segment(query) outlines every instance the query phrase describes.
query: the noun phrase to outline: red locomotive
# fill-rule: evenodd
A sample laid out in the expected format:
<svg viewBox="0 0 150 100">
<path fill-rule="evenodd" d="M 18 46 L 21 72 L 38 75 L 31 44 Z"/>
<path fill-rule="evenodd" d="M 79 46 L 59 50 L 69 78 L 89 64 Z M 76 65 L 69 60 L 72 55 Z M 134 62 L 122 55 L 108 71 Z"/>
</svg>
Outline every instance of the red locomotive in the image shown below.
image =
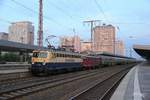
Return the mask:
<svg viewBox="0 0 150 100">
<path fill-rule="evenodd" d="M 93 69 L 97 67 L 99 67 L 99 66 L 101 62 L 101 58 L 97 56 L 92 55 L 88 55 L 88 56 L 83 57 L 83 62 L 82 63 L 83 69 Z"/>
</svg>

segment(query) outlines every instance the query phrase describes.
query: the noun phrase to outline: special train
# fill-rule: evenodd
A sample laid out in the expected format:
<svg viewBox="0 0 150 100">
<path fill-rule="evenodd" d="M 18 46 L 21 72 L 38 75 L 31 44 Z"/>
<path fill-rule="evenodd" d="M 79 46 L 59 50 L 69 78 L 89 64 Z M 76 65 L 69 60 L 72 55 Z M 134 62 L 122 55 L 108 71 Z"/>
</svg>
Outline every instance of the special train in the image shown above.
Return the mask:
<svg viewBox="0 0 150 100">
<path fill-rule="evenodd" d="M 54 50 L 49 50 L 41 51 L 35 50 L 34 52 L 33 50 L 32 63 L 31 70 L 32 74 L 36 75 L 45 74 L 49 74 L 61 71 L 72 71 L 84 69 L 92 69 L 107 66 L 111 66 L 119 64 L 127 64 L 136 62 L 136 59 L 131 58 L 122 56 L 118 56 L 110 54 L 93 54 L 85 55 L 78 53 L 64 51 Z"/>
</svg>

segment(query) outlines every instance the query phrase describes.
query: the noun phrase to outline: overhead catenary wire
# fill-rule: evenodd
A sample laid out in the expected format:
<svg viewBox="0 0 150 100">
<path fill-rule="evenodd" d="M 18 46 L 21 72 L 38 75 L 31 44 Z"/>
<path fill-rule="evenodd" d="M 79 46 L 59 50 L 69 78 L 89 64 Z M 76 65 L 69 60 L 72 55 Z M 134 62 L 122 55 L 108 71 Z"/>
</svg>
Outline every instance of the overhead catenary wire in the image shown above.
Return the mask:
<svg viewBox="0 0 150 100">
<path fill-rule="evenodd" d="M 66 11 L 53 3 L 49 1 L 51 5 L 61 12 L 65 15 L 69 17 L 71 19 L 74 17 L 70 15 L 71 14 L 66 13 Z"/>
<path fill-rule="evenodd" d="M 5 22 L 3 23 L 11 24 L 12 22 L 2 18 L 0 18 L 0 21 Z"/>
<path fill-rule="evenodd" d="M 134 24 L 138 25 L 145 24 L 150 24 L 150 23 L 138 22 L 114 22 L 109 20 L 104 11 L 102 7 L 98 2 L 99 1 L 95 0 L 94 1 L 99 10 L 103 15 L 106 20 L 112 23 L 117 24 Z"/>
<path fill-rule="evenodd" d="M 49 0 L 48 2 L 50 3 L 47 3 L 52 5 L 50 6 L 52 6 L 58 10 L 60 12 L 66 16 L 71 20 L 70 24 L 71 23 L 73 25 L 75 25 L 72 21 L 76 21 L 75 20 L 79 22 L 82 22 L 79 20 L 74 18 L 75 15 L 72 15 L 68 12 L 57 5 L 51 1 Z M 63 3 L 66 8 L 68 8 L 68 4 L 67 6 L 63 1 L 58 1 L 62 3 Z M 74 27 L 76 26 L 72 26 Z M 67 20 L 68 20 L 68 19 L 67 18 Z M 70 29 L 70 28 L 69 27 L 69 29 Z"/>
<path fill-rule="evenodd" d="M 100 4 L 99 4 L 97 0 L 94 0 L 94 2 L 98 8 L 100 13 L 102 13 L 106 21 L 107 20 L 108 22 L 108 19 L 103 9 Z"/>
<path fill-rule="evenodd" d="M 38 15 L 38 12 L 32 9 L 21 3 L 15 0 L 10 0 L 13 2 L 17 5 L 18 5 L 29 11 Z M 51 17 L 43 15 L 43 19 L 44 18 L 60 26 L 61 25 L 62 27 L 66 27 L 64 25 L 58 22 L 54 19 Z"/>
</svg>

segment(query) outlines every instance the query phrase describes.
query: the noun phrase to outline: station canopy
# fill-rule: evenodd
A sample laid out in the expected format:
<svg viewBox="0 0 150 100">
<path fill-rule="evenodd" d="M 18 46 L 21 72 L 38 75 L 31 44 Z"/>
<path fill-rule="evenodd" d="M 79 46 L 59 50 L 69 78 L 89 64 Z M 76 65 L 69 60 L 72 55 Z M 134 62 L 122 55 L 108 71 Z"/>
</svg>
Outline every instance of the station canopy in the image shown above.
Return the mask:
<svg viewBox="0 0 150 100">
<path fill-rule="evenodd" d="M 133 48 L 139 55 L 145 59 L 148 59 L 146 60 L 150 61 L 150 45 L 134 45 Z"/>
</svg>

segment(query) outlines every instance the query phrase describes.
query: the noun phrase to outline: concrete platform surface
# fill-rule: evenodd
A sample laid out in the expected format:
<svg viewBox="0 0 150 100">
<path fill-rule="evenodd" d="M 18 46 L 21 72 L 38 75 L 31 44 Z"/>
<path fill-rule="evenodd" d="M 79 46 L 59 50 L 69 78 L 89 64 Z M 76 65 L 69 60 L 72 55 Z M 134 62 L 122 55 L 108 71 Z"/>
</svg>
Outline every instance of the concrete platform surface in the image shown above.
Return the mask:
<svg viewBox="0 0 150 100">
<path fill-rule="evenodd" d="M 14 69 L 10 70 L 0 70 L 0 75 L 3 74 L 7 74 L 18 73 L 29 72 L 29 69 Z"/>
<path fill-rule="evenodd" d="M 132 68 L 122 81 L 112 96 L 110 100 L 150 100 L 150 64 L 149 64 L 145 62 L 143 63 L 142 63 Z"/>
</svg>

